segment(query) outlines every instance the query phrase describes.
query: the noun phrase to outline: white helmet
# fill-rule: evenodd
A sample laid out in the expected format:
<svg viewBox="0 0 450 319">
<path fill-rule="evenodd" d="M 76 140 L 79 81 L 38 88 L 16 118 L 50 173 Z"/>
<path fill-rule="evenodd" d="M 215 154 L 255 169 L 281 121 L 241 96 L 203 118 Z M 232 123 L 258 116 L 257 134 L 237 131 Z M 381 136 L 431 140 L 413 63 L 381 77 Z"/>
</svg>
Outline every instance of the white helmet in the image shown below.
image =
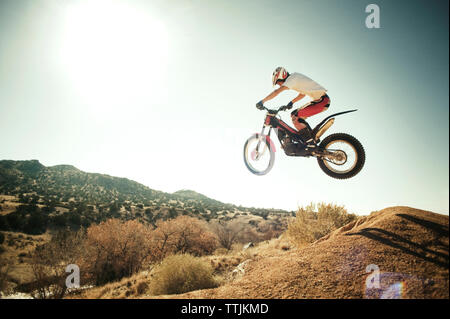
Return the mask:
<svg viewBox="0 0 450 319">
<path fill-rule="evenodd" d="M 272 82 L 274 87 L 275 86 L 277 81 L 280 80 L 284 80 L 288 77 L 288 73 L 285 68 L 281 67 L 277 67 L 273 73 L 272 78 Z"/>
</svg>

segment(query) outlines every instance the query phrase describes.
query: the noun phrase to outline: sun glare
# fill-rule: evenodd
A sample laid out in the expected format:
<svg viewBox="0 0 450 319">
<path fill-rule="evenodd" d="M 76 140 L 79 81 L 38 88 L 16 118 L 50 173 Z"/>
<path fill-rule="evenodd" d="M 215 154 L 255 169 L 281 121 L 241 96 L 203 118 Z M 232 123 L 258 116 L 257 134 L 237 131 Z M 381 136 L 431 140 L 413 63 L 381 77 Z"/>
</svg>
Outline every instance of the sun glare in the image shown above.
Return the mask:
<svg viewBox="0 0 450 319">
<path fill-rule="evenodd" d="M 168 39 L 167 32 L 162 22 L 145 11 L 129 6 L 125 2 L 113 1 L 92 0 L 73 3 L 66 6 L 63 21 L 63 36 L 61 48 L 61 55 L 64 71 L 69 77 L 80 94 L 90 103 L 94 103 L 98 109 L 111 103 L 121 104 L 128 103 L 142 99 L 143 95 L 154 97 L 158 95 L 158 86 L 164 79 L 166 73 L 168 49 Z"/>
</svg>

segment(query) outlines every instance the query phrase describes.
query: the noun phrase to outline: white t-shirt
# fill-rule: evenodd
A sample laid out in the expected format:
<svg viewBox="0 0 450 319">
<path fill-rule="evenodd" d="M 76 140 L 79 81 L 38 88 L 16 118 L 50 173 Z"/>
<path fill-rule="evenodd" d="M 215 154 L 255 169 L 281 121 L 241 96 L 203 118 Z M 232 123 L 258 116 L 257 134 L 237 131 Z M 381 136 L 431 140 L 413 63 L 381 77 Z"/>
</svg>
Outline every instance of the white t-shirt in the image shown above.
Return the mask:
<svg viewBox="0 0 450 319">
<path fill-rule="evenodd" d="M 325 94 L 327 90 L 317 83 L 308 77 L 302 74 L 298 73 L 291 73 L 285 81 L 283 85 L 290 89 L 298 91 L 300 93 L 310 96 L 314 100 L 321 98 Z"/>
</svg>

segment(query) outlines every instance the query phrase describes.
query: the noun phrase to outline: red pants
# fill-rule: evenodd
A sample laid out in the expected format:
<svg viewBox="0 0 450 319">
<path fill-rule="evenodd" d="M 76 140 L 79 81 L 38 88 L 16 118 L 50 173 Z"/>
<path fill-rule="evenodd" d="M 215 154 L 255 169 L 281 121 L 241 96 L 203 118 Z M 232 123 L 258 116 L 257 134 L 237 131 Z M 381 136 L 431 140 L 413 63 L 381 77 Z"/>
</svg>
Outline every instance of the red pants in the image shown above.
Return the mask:
<svg viewBox="0 0 450 319">
<path fill-rule="evenodd" d="M 303 123 L 299 122 L 298 119 L 301 118 L 303 119 L 327 110 L 330 104 L 330 99 L 326 93 L 325 95 L 321 97 L 318 101 L 313 102 L 309 105 L 306 107 L 302 109 L 298 109 L 291 112 L 291 118 L 296 129 L 300 131 L 302 129 L 306 127 Z"/>
</svg>

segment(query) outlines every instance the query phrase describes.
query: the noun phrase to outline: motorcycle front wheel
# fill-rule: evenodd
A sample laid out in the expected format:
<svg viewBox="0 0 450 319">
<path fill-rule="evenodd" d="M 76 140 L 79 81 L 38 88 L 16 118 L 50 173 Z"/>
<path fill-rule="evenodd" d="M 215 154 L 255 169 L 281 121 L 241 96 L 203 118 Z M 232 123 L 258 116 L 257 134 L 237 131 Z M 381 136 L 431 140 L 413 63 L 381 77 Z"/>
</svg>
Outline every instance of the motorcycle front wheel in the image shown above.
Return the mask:
<svg viewBox="0 0 450 319">
<path fill-rule="evenodd" d="M 271 146 L 269 140 L 266 135 L 255 134 L 246 141 L 244 148 L 244 160 L 245 164 L 249 171 L 256 175 L 264 175 L 268 173 L 272 168 L 274 163 L 275 157 L 275 150 Z"/>
</svg>

